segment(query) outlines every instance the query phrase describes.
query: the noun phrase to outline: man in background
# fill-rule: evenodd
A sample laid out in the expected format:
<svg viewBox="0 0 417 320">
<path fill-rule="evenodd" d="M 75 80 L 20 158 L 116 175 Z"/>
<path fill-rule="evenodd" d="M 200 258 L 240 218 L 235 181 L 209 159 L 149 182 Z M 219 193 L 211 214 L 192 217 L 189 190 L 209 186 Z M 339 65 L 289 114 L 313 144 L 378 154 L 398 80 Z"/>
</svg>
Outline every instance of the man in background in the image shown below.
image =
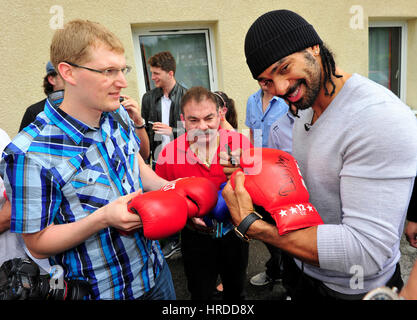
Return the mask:
<svg viewBox="0 0 417 320">
<path fill-rule="evenodd" d="M 176 67 L 176 63 L 174 58 L 170 52 L 166 51 L 155 54 L 149 60 L 150 70 L 152 74 L 152 78 L 156 88 L 152 89 L 145 93 L 142 99 L 142 116 L 145 120 L 147 125 L 147 132 L 149 137 L 152 166 L 154 169 L 159 153 L 163 147 L 178 136 L 178 130 L 182 128 L 181 133 L 183 133 L 183 127 L 178 128 L 181 124 L 180 113 L 181 115 L 180 102 L 187 89 L 178 83 L 175 78 Z"/>
<path fill-rule="evenodd" d="M 172 140 L 183 133 L 184 129 L 183 130 L 180 117 L 181 111 L 180 105 L 181 99 L 187 89 L 178 83 L 175 78 L 176 66 L 176 61 L 170 52 L 166 51 L 155 54 L 148 61 L 154 83 L 156 88 L 146 92 L 142 99 L 142 116 L 147 125 L 146 128 L 148 134 L 150 146 L 150 162 L 154 170 L 160 150 Z M 168 239 L 163 247 L 163 252 L 166 258 L 170 258 L 174 254 L 180 251 L 180 243 L 179 234 L 175 234 Z"/>
<path fill-rule="evenodd" d="M 63 97 L 64 82 L 60 75 L 58 74 L 50 61 L 47 62 L 46 69 L 46 74 L 43 80 L 44 93 L 48 97 L 28 107 L 25 112 L 20 125 L 19 130 L 20 131 L 28 125 L 33 122 L 38 114 L 44 110 L 45 103 L 47 98 L 54 100 L 54 104 L 57 103 L 59 104 L 62 101 Z"/>
<path fill-rule="evenodd" d="M 269 93 L 268 88 L 263 81 L 258 81 L 260 89 L 249 97 L 247 102 L 246 117 L 245 123 L 250 129 L 250 142 L 256 147 L 268 147 L 268 140 L 271 126 L 276 120 L 285 116 L 289 110 L 287 105 L 284 100 Z M 265 243 L 266 246 L 271 256 L 269 260 L 266 263 L 266 270 L 255 275 L 250 279 L 250 283 L 255 286 L 263 286 L 273 282 L 281 278 L 281 251 L 280 249 Z"/>
</svg>

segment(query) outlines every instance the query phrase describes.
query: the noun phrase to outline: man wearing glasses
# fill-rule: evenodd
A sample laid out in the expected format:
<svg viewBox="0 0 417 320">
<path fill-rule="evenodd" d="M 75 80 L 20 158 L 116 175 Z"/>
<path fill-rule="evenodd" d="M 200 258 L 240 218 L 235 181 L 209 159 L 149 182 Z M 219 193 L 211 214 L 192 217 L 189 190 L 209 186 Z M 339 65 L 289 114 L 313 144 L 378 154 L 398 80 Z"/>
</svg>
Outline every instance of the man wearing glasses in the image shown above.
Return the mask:
<svg viewBox="0 0 417 320">
<path fill-rule="evenodd" d="M 92 299 L 176 299 L 170 271 L 157 242 L 146 239 L 140 231 L 130 236 L 123 236 L 118 230 L 129 231 L 142 227 L 141 217 L 127 211 L 127 203 L 143 190 L 158 190 L 168 182 L 157 176 L 145 163 L 139 154 L 140 141 L 134 133 L 135 125 L 124 108 L 119 103 L 122 88 L 127 87 L 126 75 L 130 69 L 126 64 L 123 45 L 112 33 L 99 24 L 75 19 L 54 34 L 51 46 L 51 61 L 65 82 L 65 95 L 62 103 L 58 109 L 47 101 L 44 112 L 33 123 L 17 136 L 5 151 L 0 169 L 12 207 L 11 231 L 21 234 L 29 250 L 37 258 L 50 258 L 50 263 L 63 266 L 65 278 L 86 280 L 92 285 Z"/>
</svg>

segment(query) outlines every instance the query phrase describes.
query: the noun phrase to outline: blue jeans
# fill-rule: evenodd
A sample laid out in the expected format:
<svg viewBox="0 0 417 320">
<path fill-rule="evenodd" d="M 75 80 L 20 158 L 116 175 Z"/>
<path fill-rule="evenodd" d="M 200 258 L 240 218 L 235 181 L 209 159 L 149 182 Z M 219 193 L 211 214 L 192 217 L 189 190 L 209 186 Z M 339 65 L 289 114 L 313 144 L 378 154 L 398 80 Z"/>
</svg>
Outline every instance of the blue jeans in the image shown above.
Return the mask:
<svg viewBox="0 0 417 320">
<path fill-rule="evenodd" d="M 176 300 L 176 296 L 174 287 L 170 270 L 168 265 L 165 260 L 160 273 L 157 278 L 154 287 L 139 298 L 137 300 Z"/>
</svg>

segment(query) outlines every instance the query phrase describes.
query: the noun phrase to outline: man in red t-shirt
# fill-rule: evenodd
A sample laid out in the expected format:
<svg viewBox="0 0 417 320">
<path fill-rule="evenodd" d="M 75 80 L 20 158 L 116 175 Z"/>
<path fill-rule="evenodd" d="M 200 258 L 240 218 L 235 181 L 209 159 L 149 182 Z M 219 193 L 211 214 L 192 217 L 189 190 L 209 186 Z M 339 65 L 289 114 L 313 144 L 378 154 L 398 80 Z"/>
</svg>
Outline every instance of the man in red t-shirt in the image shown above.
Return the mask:
<svg viewBox="0 0 417 320">
<path fill-rule="evenodd" d="M 227 152 L 229 147 L 234 152 L 239 149 L 245 150 L 252 147 L 249 140 L 238 132 L 219 129 L 220 122 L 219 107 L 215 95 L 203 87 L 192 87 L 183 97 L 181 103 L 181 116 L 186 132 L 170 143 L 162 150 L 158 158 L 155 170 L 158 175 L 168 180 L 174 180 L 180 178 L 194 176 L 209 178 L 220 190 L 227 179 L 220 161 L 219 152 Z M 210 300 L 214 291 L 218 275 L 220 275 L 224 289 L 224 299 L 243 299 L 248 259 L 248 244 L 237 237 L 233 231 L 229 232 L 233 227 L 230 219 L 220 222 L 213 218 L 189 218 L 186 226 L 181 232 L 181 249 L 183 258 L 185 274 L 188 282 L 188 289 L 193 300 Z"/>
</svg>

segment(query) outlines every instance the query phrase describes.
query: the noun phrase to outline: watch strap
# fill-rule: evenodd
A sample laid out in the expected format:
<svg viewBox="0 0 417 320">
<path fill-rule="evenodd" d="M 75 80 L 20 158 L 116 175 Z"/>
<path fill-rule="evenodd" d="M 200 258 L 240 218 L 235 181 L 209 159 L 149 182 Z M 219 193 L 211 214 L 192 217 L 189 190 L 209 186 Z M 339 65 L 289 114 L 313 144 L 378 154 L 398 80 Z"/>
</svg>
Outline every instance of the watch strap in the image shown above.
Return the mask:
<svg viewBox="0 0 417 320">
<path fill-rule="evenodd" d="M 242 239 L 246 241 L 247 241 L 251 240 L 246 236 L 246 233 L 250 226 L 257 220 L 262 219 L 262 216 L 258 213 L 254 211 L 251 213 L 243 219 L 239 225 L 235 227 L 235 231 L 238 236 Z"/>
</svg>

